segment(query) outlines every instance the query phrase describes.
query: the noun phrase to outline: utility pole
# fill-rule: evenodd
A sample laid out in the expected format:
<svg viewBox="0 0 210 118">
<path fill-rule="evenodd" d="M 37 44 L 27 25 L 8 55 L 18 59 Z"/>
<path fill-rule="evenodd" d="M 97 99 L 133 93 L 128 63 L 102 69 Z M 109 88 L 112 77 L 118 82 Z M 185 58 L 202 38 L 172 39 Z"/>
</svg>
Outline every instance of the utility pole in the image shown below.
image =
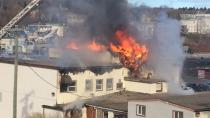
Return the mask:
<svg viewBox="0 0 210 118">
<path fill-rule="evenodd" d="M 17 87 L 18 81 L 18 38 L 13 34 L 15 42 L 15 52 L 14 67 L 14 82 L 13 97 L 13 118 L 17 118 L 17 89 L 18 85 Z"/>
</svg>

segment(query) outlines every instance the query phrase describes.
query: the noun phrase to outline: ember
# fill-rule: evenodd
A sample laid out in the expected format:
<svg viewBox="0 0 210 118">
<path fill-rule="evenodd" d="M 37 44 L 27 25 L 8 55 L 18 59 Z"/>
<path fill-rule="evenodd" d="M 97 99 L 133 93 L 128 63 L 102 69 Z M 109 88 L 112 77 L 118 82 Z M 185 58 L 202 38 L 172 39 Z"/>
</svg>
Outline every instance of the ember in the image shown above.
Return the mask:
<svg viewBox="0 0 210 118">
<path fill-rule="evenodd" d="M 116 39 L 119 44 L 117 45 L 110 43 L 110 47 L 112 51 L 119 54 L 119 57 L 122 64 L 132 72 L 130 73 L 134 76 L 138 76 L 139 74 L 139 70 L 141 66 L 147 59 L 148 54 L 148 50 L 145 45 L 140 45 L 142 44 L 137 43 L 135 38 L 126 32 L 124 31 L 118 30 L 117 32 L 116 30 L 115 37 Z"/>
</svg>

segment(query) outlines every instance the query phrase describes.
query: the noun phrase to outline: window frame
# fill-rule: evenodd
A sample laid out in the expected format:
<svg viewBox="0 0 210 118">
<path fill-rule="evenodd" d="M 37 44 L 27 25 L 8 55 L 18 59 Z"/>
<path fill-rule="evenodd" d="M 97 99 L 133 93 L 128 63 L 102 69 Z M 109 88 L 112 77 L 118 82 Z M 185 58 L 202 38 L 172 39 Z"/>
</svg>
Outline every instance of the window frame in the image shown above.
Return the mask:
<svg viewBox="0 0 210 118">
<path fill-rule="evenodd" d="M 163 83 L 161 82 L 157 83 L 156 84 L 156 92 L 162 92 L 163 90 Z M 161 89 L 159 90 L 157 89 L 159 84 L 160 86 L 161 84 Z"/>
<path fill-rule="evenodd" d="M 123 82 L 120 82 L 116 83 L 116 90 L 122 90 L 123 88 Z M 122 88 L 118 88 L 118 84 L 122 84 Z"/>
<path fill-rule="evenodd" d="M 77 80 L 73 80 L 71 81 L 76 83 L 75 84 L 74 86 L 70 85 L 67 86 L 67 92 L 70 93 L 77 92 Z M 76 89 L 73 91 L 69 91 L 70 86 L 71 87 L 74 87 Z"/>
<path fill-rule="evenodd" d="M 96 91 L 103 91 L 103 83 L 103 79 L 96 79 Z M 101 85 L 101 89 L 97 89 L 97 84 L 98 86 L 97 81 L 101 81 L 102 83 L 99 85 Z"/>
<path fill-rule="evenodd" d="M 184 118 L 184 112 L 180 111 L 173 110 L 172 113 L 172 118 L 176 118 L 176 117 L 175 114 L 178 113 L 178 117 L 177 118 Z M 180 117 L 180 113 L 182 113 L 182 117 Z"/>
<path fill-rule="evenodd" d="M 108 78 L 106 81 L 106 90 L 109 91 L 113 90 L 113 78 Z M 108 88 L 108 80 L 111 80 L 112 81 L 111 86 L 111 88 Z"/>
<path fill-rule="evenodd" d="M 139 116 L 146 117 L 146 106 L 144 105 L 136 104 L 136 115 Z M 143 109 L 142 108 L 145 108 L 145 112 L 143 114 Z M 141 113 L 139 113 L 139 110 L 141 107 Z"/>
<path fill-rule="evenodd" d="M 91 79 L 86 79 L 85 82 L 85 90 L 86 92 L 90 92 L 93 91 L 93 80 Z M 87 81 L 90 81 L 91 87 L 90 85 L 90 90 L 87 89 Z"/>
</svg>

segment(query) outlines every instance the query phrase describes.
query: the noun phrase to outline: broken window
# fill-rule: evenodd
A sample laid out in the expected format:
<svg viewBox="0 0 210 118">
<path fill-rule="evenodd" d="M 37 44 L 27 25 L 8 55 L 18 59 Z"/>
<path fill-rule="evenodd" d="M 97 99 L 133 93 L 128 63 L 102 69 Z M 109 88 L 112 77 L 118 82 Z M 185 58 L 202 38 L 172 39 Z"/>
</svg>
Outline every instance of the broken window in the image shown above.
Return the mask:
<svg viewBox="0 0 210 118">
<path fill-rule="evenodd" d="M 88 91 L 92 91 L 92 80 L 86 80 L 85 83 L 85 90 Z"/>
<path fill-rule="evenodd" d="M 109 78 L 111 79 L 107 79 L 107 81 L 106 86 L 107 90 L 113 90 L 113 79 Z"/>
<path fill-rule="evenodd" d="M 69 92 L 76 91 L 76 81 L 72 81 L 71 77 L 69 75 L 65 74 L 61 76 L 60 88 L 60 92 Z"/>
<path fill-rule="evenodd" d="M 103 80 L 102 79 L 98 79 L 97 81 L 96 79 L 96 91 L 102 91 L 103 89 Z"/>
</svg>

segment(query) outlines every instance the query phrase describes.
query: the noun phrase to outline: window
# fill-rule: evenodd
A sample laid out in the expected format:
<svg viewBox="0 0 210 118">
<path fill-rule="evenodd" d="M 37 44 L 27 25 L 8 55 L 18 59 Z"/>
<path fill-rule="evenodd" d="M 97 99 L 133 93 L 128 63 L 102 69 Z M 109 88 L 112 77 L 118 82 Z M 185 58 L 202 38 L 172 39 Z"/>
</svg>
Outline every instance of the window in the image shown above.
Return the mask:
<svg viewBox="0 0 210 118">
<path fill-rule="evenodd" d="M 97 80 L 96 81 L 96 91 L 102 91 L 103 89 L 103 80 L 101 79 Z"/>
<path fill-rule="evenodd" d="M 146 114 L 146 106 L 142 105 L 136 105 L 136 115 L 139 116 L 143 116 L 143 118 Z"/>
<path fill-rule="evenodd" d="M 183 112 L 179 111 L 173 111 L 172 114 L 173 118 L 183 118 Z"/>
<path fill-rule="evenodd" d="M 117 90 L 119 90 L 123 89 L 123 84 L 120 79 L 119 81 L 116 85 Z"/>
<path fill-rule="evenodd" d="M 195 115 L 196 117 L 200 117 L 200 112 L 196 112 Z"/>
<path fill-rule="evenodd" d="M 162 92 L 163 88 L 163 84 L 161 83 L 156 83 L 156 92 Z"/>
<path fill-rule="evenodd" d="M 85 90 L 88 91 L 92 91 L 92 80 L 86 80 L 85 83 Z"/>
<path fill-rule="evenodd" d="M 72 83 L 68 85 L 67 90 L 69 92 L 76 92 L 77 82 L 76 81 L 72 81 Z"/>
<path fill-rule="evenodd" d="M 73 82 L 70 76 L 66 74 L 63 75 L 61 75 L 60 86 L 60 92 L 67 92 L 69 91 L 67 90 L 72 88 L 67 88 L 70 86 L 76 83 L 74 81 Z"/>
<path fill-rule="evenodd" d="M 108 112 L 106 110 L 103 115 L 104 115 L 103 118 L 108 118 Z"/>
<path fill-rule="evenodd" d="M 106 86 L 107 90 L 113 90 L 113 79 L 107 79 L 107 83 Z"/>
</svg>

